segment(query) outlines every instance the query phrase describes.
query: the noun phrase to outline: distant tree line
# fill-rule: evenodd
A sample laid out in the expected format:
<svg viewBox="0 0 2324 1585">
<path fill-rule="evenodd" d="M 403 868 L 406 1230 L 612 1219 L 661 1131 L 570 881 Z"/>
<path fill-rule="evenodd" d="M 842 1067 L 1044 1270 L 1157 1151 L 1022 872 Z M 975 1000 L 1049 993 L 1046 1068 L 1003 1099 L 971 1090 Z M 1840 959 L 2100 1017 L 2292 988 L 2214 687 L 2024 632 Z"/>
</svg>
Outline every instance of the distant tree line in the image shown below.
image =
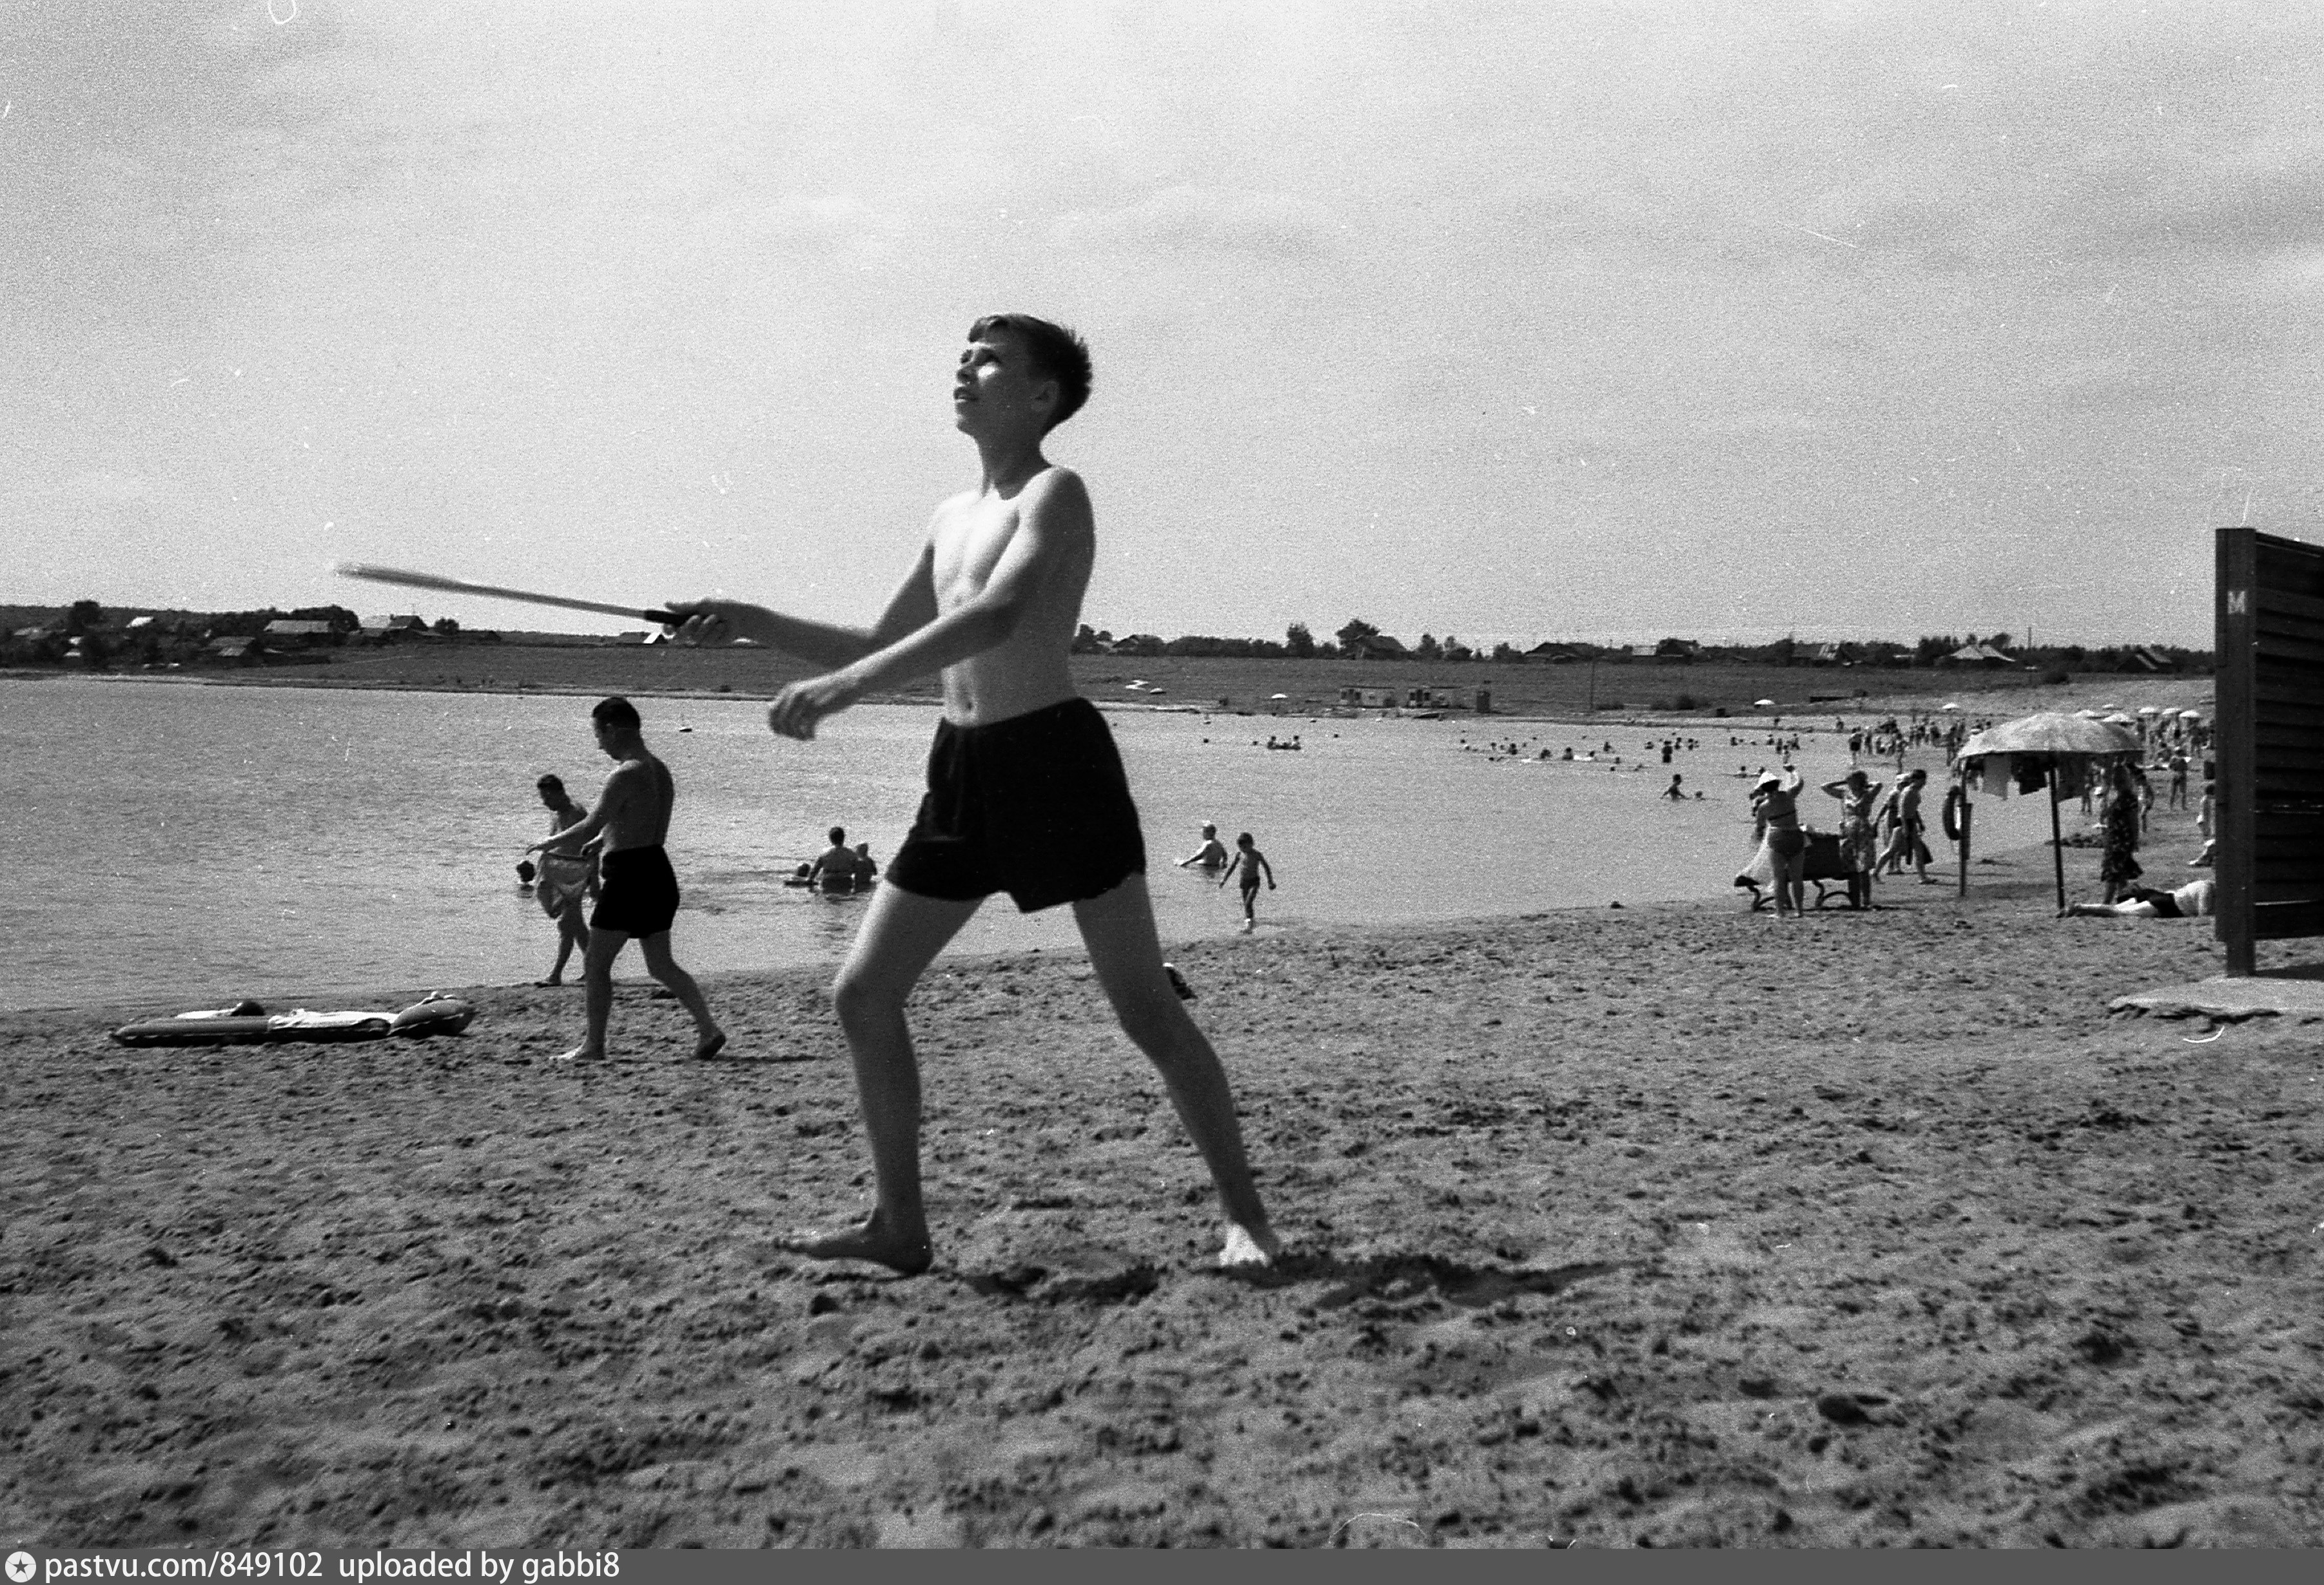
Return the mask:
<svg viewBox="0 0 2324 1585">
<path fill-rule="evenodd" d="M 1760 646 L 1719 646 L 1668 635 L 1654 644 L 1616 645 L 1551 640 L 1523 650 L 1504 640 L 1485 647 L 1424 631 L 1409 645 L 1361 618 L 1352 618 L 1323 640 L 1303 622 L 1289 624 L 1282 640 L 1195 635 L 1116 634 L 1083 624 L 1073 644 L 1076 653 L 1257 659 L 1352 659 L 1455 664 L 1487 662 L 1503 665 L 1647 659 L 1665 664 L 1716 663 L 1886 668 L 1960 667 L 1975 669 L 2026 668 L 2061 678 L 2069 672 L 2209 672 L 2212 652 L 2169 645 L 2015 646 L 2009 633 L 1921 635 L 1913 645 L 1885 640 L 1806 643 L 1788 635 Z M 217 657 L 220 640 L 248 639 L 240 658 L 254 660 L 264 646 L 286 652 L 337 648 L 363 635 L 361 618 L 339 605 L 211 613 L 165 612 L 135 627 L 87 598 L 62 609 L 14 607 L 14 620 L 0 623 L 0 664 L 24 666 L 158 666 Z M 438 638 L 495 641 L 496 632 L 463 632 L 456 620 L 446 616 L 425 625 Z M 265 632 L 271 623 L 285 620 L 324 624 L 323 631 L 290 639 Z"/>
<path fill-rule="evenodd" d="M 1808 643 L 1789 635 L 1762 645 L 1714 645 L 1670 635 L 1653 644 L 1618 645 L 1552 640 L 1526 650 L 1502 640 L 1485 646 L 1425 632 L 1409 644 L 1368 622 L 1355 617 L 1320 641 L 1305 623 L 1291 623 L 1283 640 L 1195 635 L 1169 639 L 1140 632 L 1120 636 L 1083 624 L 1073 646 L 1076 652 L 1264 659 L 1332 659 L 1510 664 L 1650 658 L 1663 663 L 1713 663 L 1887 668 L 1966 668 L 2138 673 L 2173 671 L 2208 673 L 2213 665 L 2211 651 L 2169 645 L 2015 647 L 2009 633 L 1922 635 L 1913 644 L 1884 640 Z M 1965 656 L 1981 648 L 1990 653 Z"/>
<path fill-rule="evenodd" d="M 98 601 L 81 599 L 62 609 L 15 607 L 0 629 L 0 664 L 25 667 L 71 666 L 92 669 L 190 664 L 206 660 L 254 662 L 268 655 L 286 655 L 341 647 L 362 632 L 362 619 L 350 609 L 336 605 L 210 613 L 174 612 L 107 613 Z M 285 621 L 321 624 L 321 631 L 291 636 L 267 634 L 269 624 Z M 462 637 L 457 622 L 446 616 L 429 625 L 429 631 L 444 638 Z M 221 646 L 219 640 L 247 640 L 247 644 Z M 475 633 L 466 637 L 493 640 L 497 634 Z"/>
</svg>

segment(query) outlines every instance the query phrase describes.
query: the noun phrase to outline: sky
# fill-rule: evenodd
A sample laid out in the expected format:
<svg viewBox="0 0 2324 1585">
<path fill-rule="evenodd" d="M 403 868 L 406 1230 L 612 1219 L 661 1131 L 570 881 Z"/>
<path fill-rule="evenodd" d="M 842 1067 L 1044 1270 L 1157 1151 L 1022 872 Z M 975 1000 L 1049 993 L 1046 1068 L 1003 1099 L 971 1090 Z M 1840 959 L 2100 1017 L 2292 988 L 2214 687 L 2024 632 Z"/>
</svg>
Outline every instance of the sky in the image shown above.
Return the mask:
<svg viewBox="0 0 2324 1585">
<path fill-rule="evenodd" d="M 347 583 L 330 570 L 349 558 L 639 605 L 718 592 L 829 621 L 868 624 L 913 560 L 936 502 L 977 483 L 973 448 L 952 429 L 951 372 L 969 323 L 1006 307 L 1073 324 L 1093 347 L 1096 392 L 1048 449 L 1090 481 L 1101 547 L 1084 619 L 1111 631 L 1269 637 L 1361 619 L 1402 638 L 1729 641 L 2004 631 L 2041 642 L 2210 644 L 2213 530 L 2230 523 L 2323 540 L 2324 10 L 2303 0 L 2089 4 L 1328 0 L 1277 4 L 529 0 L 29 0 L 0 25 L 0 603 L 417 611 L 476 626 L 615 631 L 622 622 Z"/>
</svg>

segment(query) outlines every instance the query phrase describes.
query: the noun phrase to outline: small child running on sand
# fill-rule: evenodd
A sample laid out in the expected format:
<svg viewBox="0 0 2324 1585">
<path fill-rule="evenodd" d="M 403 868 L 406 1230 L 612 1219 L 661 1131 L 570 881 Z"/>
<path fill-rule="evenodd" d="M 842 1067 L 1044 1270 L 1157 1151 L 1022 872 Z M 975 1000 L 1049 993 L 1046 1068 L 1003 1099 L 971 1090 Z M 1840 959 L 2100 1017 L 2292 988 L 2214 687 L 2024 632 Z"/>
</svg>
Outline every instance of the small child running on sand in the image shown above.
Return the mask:
<svg viewBox="0 0 2324 1585">
<path fill-rule="evenodd" d="M 1264 855 L 1256 848 L 1253 834 L 1245 831 L 1237 838 L 1237 851 L 1218 885 L 1222 889 L 1229 880 L 1240 876 L 1241 899 L 1245 914 L 1242 933 L 1251 934 L 1255 927 L 1255 899 L 1263 871 L 1268 889 L 1276 889 L 1269 864 Z"/>
</svg>

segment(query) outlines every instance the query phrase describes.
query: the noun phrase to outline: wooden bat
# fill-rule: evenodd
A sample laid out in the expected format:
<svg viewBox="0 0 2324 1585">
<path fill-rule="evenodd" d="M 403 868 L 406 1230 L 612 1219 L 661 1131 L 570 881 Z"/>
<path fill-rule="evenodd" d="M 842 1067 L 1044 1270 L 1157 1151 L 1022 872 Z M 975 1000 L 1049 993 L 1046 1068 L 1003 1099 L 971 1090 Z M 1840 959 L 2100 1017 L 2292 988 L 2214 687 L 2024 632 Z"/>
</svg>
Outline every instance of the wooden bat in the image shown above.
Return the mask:
<svg viewBox="0 0 2324 1585">
<path fill-rule="evenodd" d="M 484 585 L 426 573 L 352 562 L 339 564 L 335 570 L 339 576 L 442 592 L 502 599 L 569 609 L 675 626 L 681 619 L 669 610 L 636 608 L 512 588 Z"/>
</svg>

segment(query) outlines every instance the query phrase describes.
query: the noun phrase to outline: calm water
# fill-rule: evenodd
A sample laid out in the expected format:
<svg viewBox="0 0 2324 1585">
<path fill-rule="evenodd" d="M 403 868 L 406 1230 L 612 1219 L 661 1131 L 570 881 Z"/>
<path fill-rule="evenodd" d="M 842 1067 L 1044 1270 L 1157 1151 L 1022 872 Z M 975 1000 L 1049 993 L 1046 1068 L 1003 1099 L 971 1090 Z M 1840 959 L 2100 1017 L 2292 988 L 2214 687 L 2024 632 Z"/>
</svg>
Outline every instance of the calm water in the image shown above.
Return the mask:
<svg viewBox="0 0 2324 1585">
<path fill-rule="evenodd" d="M 189 1006 L 358 989 L 529 981 L 548 969 L 556 935 L 512 871 L 525 846 L 546 831 L 531 782 L 553 769 L 588 802 L 607 768 L 587 732 L 587 698 L 158 685 L 97 679 L 0 681 L 0 851 L 8 905 L 0 913 L 0 1008 L 134 1001 Z M 1111 712 L 1145 822 L 1165 942 L 1227 935 L 1240 917 L 1231 892 L 1169 864 L 1195 848 L 1203 818 L 1256 834 L 1282 888 L 1259 897 L 1263 928 L 1439 919 L 1694 897 L 1724 898 L 1751 845 L 1738 761 L 1758 767 L 1769 751 L 1705 733 L 1702 751 L 1634 774 L 1597 764 L 1499 760 L 1462 747 L 1492 733 L 1579 751 L 1608 741 L 1635 762 L 1648 729 L 1468 720 L 1291 720 Z M 866 706 L 831 720 L 810 745 L 773 739 L 761 704 L 741 700 L 643 701 L 648 739 L 675 771 L 680 794 L 669 845 L 686 894 L 673 946 L 696 972 L 837 962 L 862 908 L 783 888 L 780 879 L 838 823 L 884 862 L 909 825 L 935 712 Z M 956 951 L 1079 950 L 1068 909 L 1025 917 L 1001 898 L 980 910 Z M 2035 840 L 2037 799 L 1979 805 L 1980 848 Z M 1802 766 L 1819 780 L 1845 768 L 1844 751 L 1812 742 Z M 1678 805 L 1655 797 L 1674 769 L 1711 797 Z M 1297 754 L 1253 747 L 1272 730 L 1303 735 Z"/>
</svg>

